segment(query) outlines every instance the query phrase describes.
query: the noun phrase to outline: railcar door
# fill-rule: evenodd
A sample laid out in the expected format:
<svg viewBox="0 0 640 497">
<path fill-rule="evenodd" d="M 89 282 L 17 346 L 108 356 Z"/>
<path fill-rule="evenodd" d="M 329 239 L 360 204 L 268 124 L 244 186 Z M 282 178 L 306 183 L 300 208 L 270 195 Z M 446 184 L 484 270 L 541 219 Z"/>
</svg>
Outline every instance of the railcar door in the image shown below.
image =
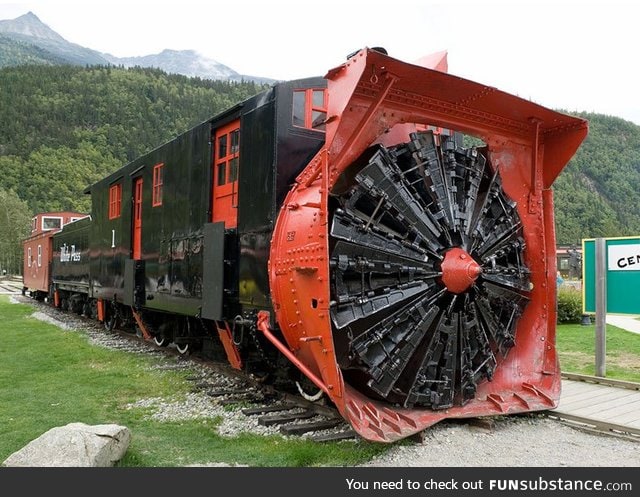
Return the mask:
<svg viewBox="0 0 640 497">
<path fill-rule="evenodd" d="M 213 182 L 212 217 L 213 222 L 224 221 L 226 229 L 237 227 L 238 183 L 239 163 L 240 121 L 238 120 L 219 128 L 215 131 L 214 146 L 213 171 L 212 178 Z"/>
<path fill-rule="evenodd" d="M 133 260 L 141 260 L 142 220 L 142 205 L 143 181 L 140 177 L 134 180 L 133 218 Z"/>
</svg>

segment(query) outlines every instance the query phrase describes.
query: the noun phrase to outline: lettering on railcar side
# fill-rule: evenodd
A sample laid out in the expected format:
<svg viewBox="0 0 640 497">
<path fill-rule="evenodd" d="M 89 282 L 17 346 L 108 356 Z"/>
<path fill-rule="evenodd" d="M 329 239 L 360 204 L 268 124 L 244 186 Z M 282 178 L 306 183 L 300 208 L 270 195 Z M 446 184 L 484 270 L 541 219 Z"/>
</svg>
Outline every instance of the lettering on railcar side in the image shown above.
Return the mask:
<svg viewBox="0 0 640 497">
<path fill-rule="evenodd" d="M 80 262 L 81 258 L 81 252 L 77 250 L 75 245 L 68 246 L 67 244 L 63 244 L 60 250 L 60 262 Z"/>
</svg>

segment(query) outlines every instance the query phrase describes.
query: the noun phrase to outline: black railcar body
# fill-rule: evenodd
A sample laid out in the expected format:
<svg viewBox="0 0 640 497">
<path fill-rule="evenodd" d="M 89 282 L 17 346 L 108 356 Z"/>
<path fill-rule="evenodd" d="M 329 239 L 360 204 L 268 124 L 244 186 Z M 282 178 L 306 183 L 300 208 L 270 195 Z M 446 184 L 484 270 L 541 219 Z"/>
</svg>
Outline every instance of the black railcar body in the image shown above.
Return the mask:
<svg viewBox="0 0 640 497">
<path fill-rule="evenodd" d="M 133 252 L 134 183 L 142 180 L 141 216 L 142 228 L 139 260 L 145 263 L 136 269 L 143 272 L 144 287 L 136 290 L 144 296 L 143 307 L 161 311 L 195 315 L 201 305 L 202 293 L 202 260 L 203 228 L 207 220 L 209 193 L 206 180 L 210 170 L 210 124 L 205 122 L 128 164 L 88 189 L 91 194 L 93 219 L 91 231 L 91 265 L 93 298 L 132 304 L 133 296 L 125 293 L 126 274 L 130 268 L 127 262 L 133 260 Z M 163 192 L 162 205 L 152 207 L 153 167 L 163 163 Z M 114 188 L 120 189 L 122 202 L 119 215 L 109 214 L 110 194 Z"/>
<path fill-rule="evenodd" d="M 90 269 L 90 249 L 89 244 L 91 224 L 91 217 L 86 217 L 64 226 L 63 230 L 54 235 L 53 240 L 52 269 L 52 283 L 56 289 L 62 290 L 72 294 L 78 293 L 88 297 L 91 284 Z"/>
<path fill-rule="evenodd" d="M 201 315 L 203 302 L 211 299 L 224 303 L 224 309 L 209 309 L 206 313 L 210 319 L 231 319 L 245 308 L 268 309 L 270 305 L 267 271 L 269 241 L 280 205 L 295 177 L 315 153 L 324 140 L 323 132 L 292 126 L 292 96 L 294 89 L 326 88 L 326 81 L 318 77 L 304 80 L 282 83 L 203 123 L 128 164 L 86 190 L 92 197 L 91 259 L 92 297 L 131 305 L 132 297 L 125 294 L 126 264 L 133 256 L 133 208 L 124 203 L 120 216 L 108 219 L 110 187 L 121 185 L 121 199 L 133 199 L 135 181 L 141 179 L 143 184 L 141 258 L 144 263 L 144 309 L 194 316 Z M 238 179 L 237 226 L 223 231 L 207 228 L 212 218 L 212 186 L 216 178 L 212 163 L 215 129 L 239 119 L 240 141 Z M 204 252 L 211 252 L 218 261 L 207 260 L 207 264 L 218 267 L 212 274 L 225 274 L 225 287 L 203 280 Z M 163 165 L 163 198 L 161 206 L 153 207 L 153 168 L 159 164 Z M 225 292 L 225 298 L 220 297 L 216 292 Z M 219 253 L 219 247 L 224 247 L 224 254 Z M 214 239 L 223 236 L 224 241 Z"/>
<path fill-rule="evenodd" d="M 52 293 L 62 303 L 87 301 L 92 316 L 103 320 L 110 326 L 143 325 L 160 345 L 176 342 L 185 353 L 190 345 L 203 346 L 203 342 L 218 334 L 213 323 L 217 321 L 240 323 L 254 318 L 258 311 L 271 311 L 268 272 L 269 247 L 275 221 L 283 200 L 296 177 L 324 142 L 324 131 L 294 124 L 294 92 L 326 91 L 326 81 L 320 77 L 281 83 L 200 124 L 126 165 L 85 190 L 92 198 L 92 220 L 83 224 L 83 243 L 90 244 L 81 257 L 85 271 L 74 285 L 67 265 L 57 264 L 54 271 Z M 215 164 L 216 131 L 237 123 L 239 134 L 239 154 L 231 208 L 232 224 L 215 220 L 214 188 L 219 179 Z M 71 228 L 58 234 L 57 246 L 70 245 L 77 232 Z M 141 185 L 139 202 L 136 206 L 136 185 Z M 162 169 L 161 183 L 157 177 L 157 167 Z M 155 198 L 157 188 L 161 188 L 161 199 Z M 141 227 L 137 236 L 136 221 Z M 136 235 L 139 245 L 136 253 Z"/>
</svg>

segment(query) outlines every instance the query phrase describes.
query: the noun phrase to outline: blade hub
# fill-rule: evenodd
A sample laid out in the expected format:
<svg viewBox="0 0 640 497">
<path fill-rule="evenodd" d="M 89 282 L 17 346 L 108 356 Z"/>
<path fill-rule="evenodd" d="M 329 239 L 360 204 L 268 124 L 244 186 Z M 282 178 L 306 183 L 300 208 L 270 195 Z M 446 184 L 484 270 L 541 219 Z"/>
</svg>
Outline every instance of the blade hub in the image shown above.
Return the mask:
<svg viewBox="0 0 640 497">
<path fill-rule="evenodd" d="M 441 265 L 442 275 L 441 280 L 449 292 L 457 294 L 465 293 L 475 282 L 482 271 L 481 267 L 466 251 L 459 247 L 455 247 L 446 252 L 444 259 Z"/>
</svg>

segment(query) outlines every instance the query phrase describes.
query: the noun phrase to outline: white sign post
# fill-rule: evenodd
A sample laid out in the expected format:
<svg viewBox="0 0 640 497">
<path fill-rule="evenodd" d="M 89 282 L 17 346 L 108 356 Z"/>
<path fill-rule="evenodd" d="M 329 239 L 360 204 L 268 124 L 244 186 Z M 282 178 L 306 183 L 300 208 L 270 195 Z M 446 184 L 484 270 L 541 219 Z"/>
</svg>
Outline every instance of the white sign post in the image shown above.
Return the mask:
<svg viewBox="0 0 640 497">
<path fill-rule="evenodd" d="M 605 238 L 597 238 L 595 242 L 595 270 L 596 286 L 595 290 L 596 310 L 596 325 L 595 330 L 596 334 L 595 341 L 595 375 L 599 377 L 606 377 L 606 324 L 607 302 L 607 294 L 606 267 L 607 253 L 605 249 Z M 614 247 L 609 247 L 610 250 Z"/>
</svg>

